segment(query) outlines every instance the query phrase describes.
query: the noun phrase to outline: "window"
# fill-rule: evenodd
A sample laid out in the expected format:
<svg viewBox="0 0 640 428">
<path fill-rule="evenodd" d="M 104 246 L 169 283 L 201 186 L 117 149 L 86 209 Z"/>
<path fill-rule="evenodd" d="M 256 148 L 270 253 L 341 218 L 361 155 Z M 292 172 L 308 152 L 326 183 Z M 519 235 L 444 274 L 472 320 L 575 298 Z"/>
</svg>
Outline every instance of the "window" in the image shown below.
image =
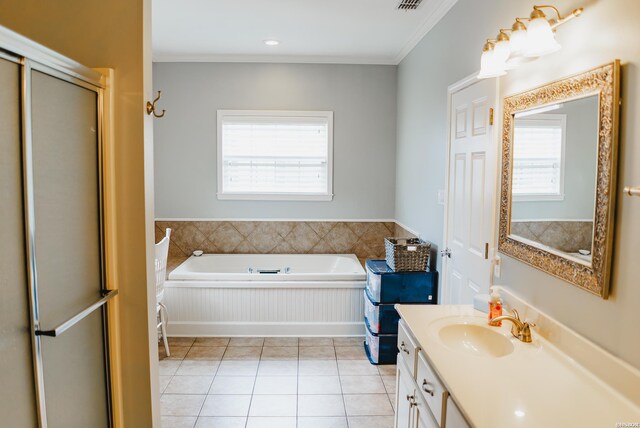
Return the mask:
<svg viewBox="0 0 640 428">
<path fill-rule="evenodd" d="M 256 111 L 218 110 L 218 140 L 217 144 L 218 156 L 218 199 L 289 200 L 327 201 L 332 199 L 332 172 L 333 112 L 285 111 Z"/>
<path fill-rule="evenodd" d="M 513 193 L 515 201 L 556 200 L 564 200 L 564 150 L 566 134 L 566 116 L 558 114 L 538 114 L 529 118 L 516 118 L 514 131 L 513 174 Z"/>
</svg>

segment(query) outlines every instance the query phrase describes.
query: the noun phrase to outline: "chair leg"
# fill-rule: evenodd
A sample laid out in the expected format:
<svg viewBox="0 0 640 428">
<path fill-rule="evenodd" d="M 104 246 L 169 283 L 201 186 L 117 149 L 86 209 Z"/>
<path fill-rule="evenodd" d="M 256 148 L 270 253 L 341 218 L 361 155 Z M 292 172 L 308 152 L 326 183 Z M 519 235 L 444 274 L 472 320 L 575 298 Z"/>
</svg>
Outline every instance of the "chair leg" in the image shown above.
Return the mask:
<svg viewBox="0 0 640 428">
<path fill-rule="evenodd" d="M 164 343 L 165 353 L 167 357 L 170 357 L 170 353 L 166 331 L 166 325 L 168 320 L 166 306 L 160 302 L 160 316 L 161 326 L 160 324 L 162 338 Z"/>
</svg>

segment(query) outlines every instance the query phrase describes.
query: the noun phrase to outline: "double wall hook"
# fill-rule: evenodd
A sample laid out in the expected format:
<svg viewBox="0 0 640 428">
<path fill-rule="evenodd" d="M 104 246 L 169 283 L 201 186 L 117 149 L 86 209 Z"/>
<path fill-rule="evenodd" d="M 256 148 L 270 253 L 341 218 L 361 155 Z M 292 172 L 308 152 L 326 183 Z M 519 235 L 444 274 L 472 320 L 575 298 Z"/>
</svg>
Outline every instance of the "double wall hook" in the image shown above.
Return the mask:
<svg viewBox="0 0 640 428">
<path fill-rule="evenodd" d="M 166 110 L 163 109 L 161 113 L 160 114 L 156 113 L 156 103 L 161 97 L 161 91 L 158 91 L 158 95 L 157 96 L 153 101 L 154 102 L 147 101 L 146 106 L 146 111 L 148 115 L 154 114 L 153 115 L 154 117 L 159 118 L 163 117 L 165 114 Z"/>
</svg>

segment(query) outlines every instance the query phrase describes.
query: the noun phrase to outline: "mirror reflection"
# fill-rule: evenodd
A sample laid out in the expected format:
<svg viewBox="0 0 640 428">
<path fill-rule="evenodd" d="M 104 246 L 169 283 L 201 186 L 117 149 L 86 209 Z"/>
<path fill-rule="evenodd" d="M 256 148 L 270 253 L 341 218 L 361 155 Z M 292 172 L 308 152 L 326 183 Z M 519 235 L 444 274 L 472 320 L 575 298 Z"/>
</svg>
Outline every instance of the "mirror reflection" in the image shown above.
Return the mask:
<svg viewBox="0 0 640 428">
<path fill-rule="evenodd" d="M 583 263 L 591 264 L 591 258 L 595 207 L 599 108 L 597 94 L 583 98 L 516 113 L 514 119 L 512 188 L 510 234 L 515 239 L 523 239 L 532 245 L 545 248 L 549 247 L 570 256 Z"/>
</svg>

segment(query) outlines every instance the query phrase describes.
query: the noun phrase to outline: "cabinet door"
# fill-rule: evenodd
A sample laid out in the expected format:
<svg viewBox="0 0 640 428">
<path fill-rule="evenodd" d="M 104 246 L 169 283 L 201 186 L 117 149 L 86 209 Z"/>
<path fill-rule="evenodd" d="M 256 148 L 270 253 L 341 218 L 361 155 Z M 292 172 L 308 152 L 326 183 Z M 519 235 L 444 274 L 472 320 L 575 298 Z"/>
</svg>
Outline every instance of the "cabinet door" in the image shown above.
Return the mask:
<svg viewBox="0 0 640 428">
<path fill-rule="evenodd" d="M 452 399 L 448 396 L 446 407 L 446 428 L 469 428 L 469 423 L 468 425 L 466 421 L 461 412 Z"/>
<path fill-rule="evenodd" d="M 415 402 L 415 393 L 414 382 L 409 373 L 402 359 L 398 358 L 396 386 L 396 413 L 395 428 L 414 428 L 415 414 L 413 403 Z"/>
</svg>

